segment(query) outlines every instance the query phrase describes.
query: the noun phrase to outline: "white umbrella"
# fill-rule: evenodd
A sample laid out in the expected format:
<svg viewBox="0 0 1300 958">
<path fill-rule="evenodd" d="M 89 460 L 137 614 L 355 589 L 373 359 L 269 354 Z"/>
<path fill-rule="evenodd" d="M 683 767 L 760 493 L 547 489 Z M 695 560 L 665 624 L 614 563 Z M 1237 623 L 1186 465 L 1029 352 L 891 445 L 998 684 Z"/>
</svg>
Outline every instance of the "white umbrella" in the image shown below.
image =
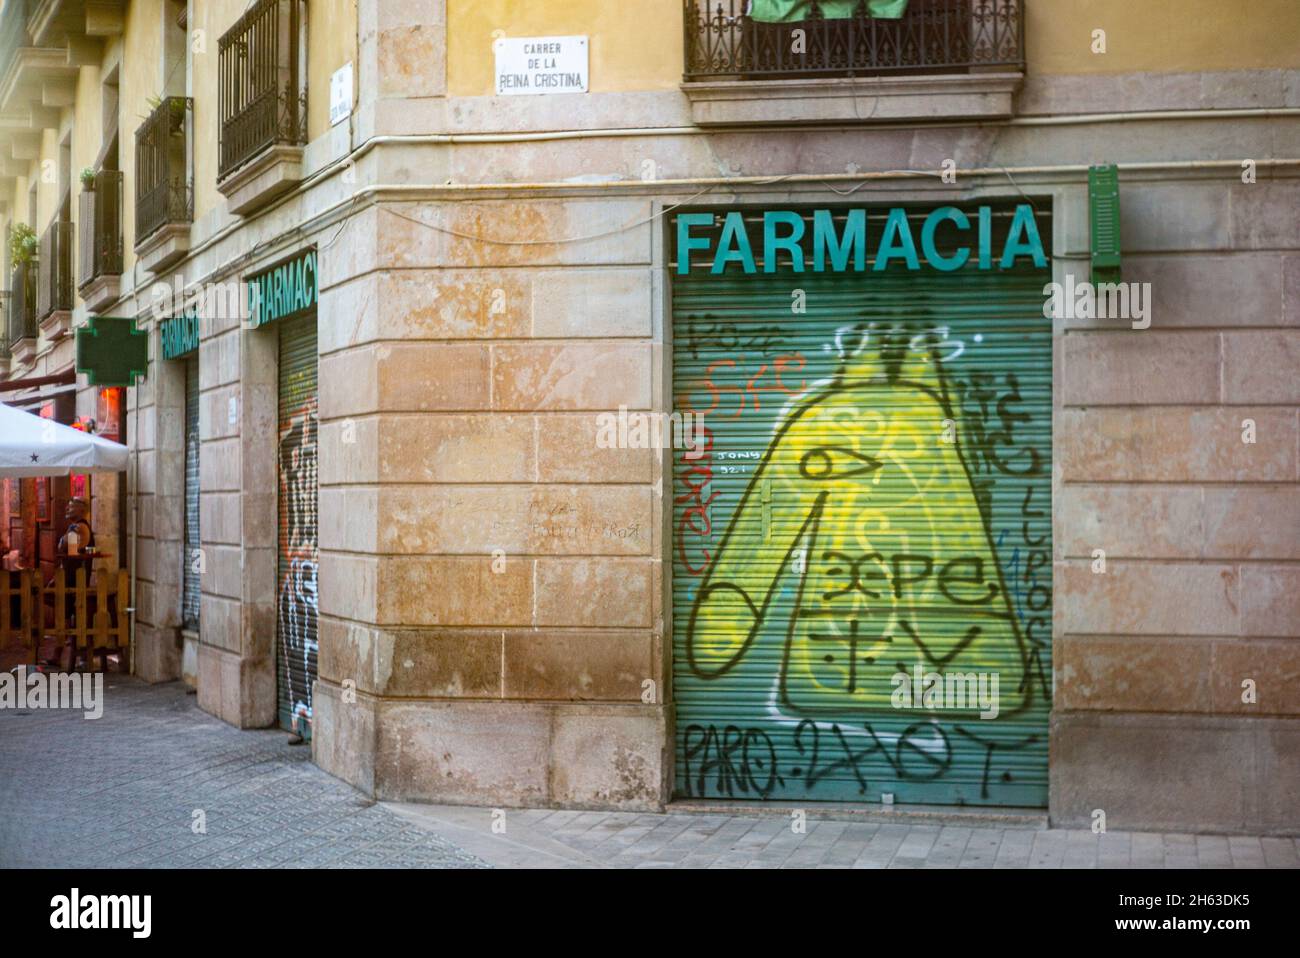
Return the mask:
<svg viewBox="0 0 1300 958">
<path fill-rule="evenodd" d="M 68 475 L 74 473 L 108 473 L 125 471 L 128 465 L 128 447 L 0 403 L 0 477 L 14 478 Z"/>
</svg>

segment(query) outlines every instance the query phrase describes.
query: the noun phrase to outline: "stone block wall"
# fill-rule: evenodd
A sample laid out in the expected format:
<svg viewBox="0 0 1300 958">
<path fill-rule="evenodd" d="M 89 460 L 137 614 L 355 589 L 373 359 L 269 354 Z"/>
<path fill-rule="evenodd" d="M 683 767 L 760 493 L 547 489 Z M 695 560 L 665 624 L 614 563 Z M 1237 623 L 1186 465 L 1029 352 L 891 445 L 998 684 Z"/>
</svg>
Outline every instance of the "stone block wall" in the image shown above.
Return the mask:
<svg viewBox="0 0 1300 958">
<path fill-rule="evenodd" d="M 652 238 L 648 222 L 602 240 L 552 244 L 526 241 L 598 233 L 602 224 L 647 221 L 648 200 L 514 200 L 495 202 L 382 205 L 355 220 L 354 253 L 323 261 L 321 383 L 321 647 L 314 754 L 324 768 L 384 798 L 528 805 L 655 807 L 665 796 L 661 540 L 658 455 L 652 450 L 605 450 L 596 445 L 597 415 L 620 407 L 646 411 L 661 404 L 651 305 Z M 517 246 L 474 242 L 465 236 L 519 241 Z"/>
<path fill-rule="evenodd" d="M 212 308 L 204 317 L 200 361 L 200 532 L 205 568 L 201 576 L 200 639 L 198 650 L 199 706 L 240 727 L 263 727 L 275 723 L 276 680 L 274 667 L 277 509 L 276 458 L 278 345 L 275 330 L 249 330 L 238 315 Z"/>
<path fill-rule="evenodd" d="M 1059 331 L 1056 528 L 1056 696 L 1052 735 L 1051 818 L 1062 824 L 1084 824 L 1101 808 L 1111 828 L 1195 828 L 1210 823 L 1223 830 L 1283 830 L 1296 825 L 1295 795 L 1300 789 L 1300 459 L 1300 242 L 1293 226 L 1299 208 L 1294 180 L 1244 182 L 1191 180 L 1122 185 L 1124 281 L 1150 283 L 1151 327 L 1141 331 L 1110 320 L 1066 320 Z M 1105 552 L 1105 572 L 1097 571 L 1094 549 Z"/>
<path fill-rule="evenodd" d="M 181 676 L 181 648 L 178 640 L 183 542 L 184 414 L 184 366 L 158 362 L 160 351 L 157 334 L 150 334 L 150 375 L 128 392 L 127 429 L 129 439 L 138 456 L 138 499 L 135 673 L 149 682 L 169 681 Z M 128 551 L 131 547 L 132 519 L 128 508 L 124 540 Z M 137 317 L 137 326 L 148 328 L 148 316 Z"/>
</svg>

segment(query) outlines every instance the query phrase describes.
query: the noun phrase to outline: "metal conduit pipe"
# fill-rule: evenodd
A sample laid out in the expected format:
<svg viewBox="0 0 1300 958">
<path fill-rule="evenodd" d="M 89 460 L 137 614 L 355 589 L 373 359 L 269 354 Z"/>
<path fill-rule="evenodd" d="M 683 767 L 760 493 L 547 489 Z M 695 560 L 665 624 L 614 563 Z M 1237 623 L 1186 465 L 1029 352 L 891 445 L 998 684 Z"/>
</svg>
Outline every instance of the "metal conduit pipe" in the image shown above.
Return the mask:
<svg viewBox="0 0 1300 958">
<path fill-rule="evenodd" d="M 382 134 L 370 137 L 357 147 L 306 177 L 298 186 L 256 214 L 226 226 L 190 250 L 189 259 L 205 251 L 241 227 L 296 199 L 317 181 L 358 160 L 380 144 L 500 144 L 594 138 L 721 134 L 727 131 L 690 126 L 686 127 L 653 127 L 508 133 L 422 134 Z M 1037 116 L 1015 117 L 1001 123 L 973 123 L 961 120 L 911 124 L 906 128 L 927 128 L 957 126 L 1051 126 L 1143 121 L 1259 118 L 1300 116 L 1300 108 L 1244 108 L 1217 110 L 1211 109 L 1100 113 L 1059 116 Z M 1174 161 L 1169 163 L 1120 164 L 1120 169 L 1196 169 L 1198 163 L 1238 165 L 1227 161 Z M 368 187 L 357 191 L 340 204 L 335 204 L 285 234 L 295 236 L 314 228 L 311 224 L 376 187 Z M 995 169 L 992 173 L 1076 172 L 1080 166 Z M 811 181 L 834 179 L 872 179 L 888 174 L 846 174 L 811 175 Z M 517 188 L 514 184 L 463 184 L 460 189 L 491 190 Z M 659 184 L 703 185 L 717 180 L 685 179 L 655 181 Z M 607 183 L 560 183 L 547 188 L 599 187 Z M 1258 160 L 1260 166 L 1294 165 L 1297 160 Z M 797 128 L 808 133 L 819 129 L 840 130 L 844 127 L 811 125 Z M 229 269 L 230 263 L 194 282 L 205 282 Z M 641 180 L 608 181 L 608 185 L 641 186 Z M 977 170 L 957 170 L 960 175 L 979 175 Z M 240 263 L 251 260 L 251 253 L 231 262 Z M 384 189 L 407 189 L 413 185 L 403 184 Z M 764 127 L 747 127 L 744 132 L 762 131 Z M 731 178 L 727 182 L 746 183 L 745 178 Z"/>
<path fill-rule="evenodd" d="M 644 189 L 649 184 L 639 179 L 577 183 L 561 181 L 553 182 L 475 184 L 379 184 L 362 187 L 257 249 L 250 251 L 191 281 L 190 286 L 198 286 L 237 271 L 243 265 L 287 245 L 292 239 L 327 227 L 337 221 L 337 214 L 361 200 L 380 193 L 419 193 L 431 196 L 564 190 L 616 191 L 622 189 Z M 858 182 L 898 179 L 935 179 L 940 171 L 892 170 L 887 171 L 723 177 L 699 177 L 655 180 L 652 185 L 657 188 L 768 185 L 795 183 Z M 994 177 L 1062 174 L 1087 175 L 1087 164 L 1066 164 L 1014 167 L 957 168 L 953 173 L 965 177 Z M 1149 161 L 1118 164 L 1120 171 L 1175 172 L 1240 169 L 1243 160 L 1190 160 L 1186 161 Z M 1300 167 L 1300 158 L 1256 159 L 1256 167 L 1264 169 Z M 190 256 L 206 251 L 243 223 L 236 223 L 224 229 L 193 249 Z M 563 237 L 552 242 L 566 242 Z"/>
</svg>

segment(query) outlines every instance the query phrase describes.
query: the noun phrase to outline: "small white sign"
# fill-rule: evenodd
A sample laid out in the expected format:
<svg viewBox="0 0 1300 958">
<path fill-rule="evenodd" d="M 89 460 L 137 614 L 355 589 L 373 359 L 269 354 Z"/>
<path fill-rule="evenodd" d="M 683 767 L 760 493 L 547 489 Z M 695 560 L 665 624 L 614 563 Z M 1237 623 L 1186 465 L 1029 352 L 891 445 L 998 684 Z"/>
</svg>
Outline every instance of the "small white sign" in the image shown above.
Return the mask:
<svg viewBox="0 0 1300 958">
<path fill-rule="evenodd" d="M 349 62 L 332 74 L 330 80 L 329 122 L 331 126 L 335 125 L 348 117 L 351 113 L 353 96 L 353 62 Z"/>
<path fill-rule="evenodd" d="M 523 95 L 588 92 L 589 73 L 588 40 L 587 36 L 560 36 L 556 37 L 500 38 L 494 42 L 495 60 L 495 90 L 498 95 Z"/>
</svg>

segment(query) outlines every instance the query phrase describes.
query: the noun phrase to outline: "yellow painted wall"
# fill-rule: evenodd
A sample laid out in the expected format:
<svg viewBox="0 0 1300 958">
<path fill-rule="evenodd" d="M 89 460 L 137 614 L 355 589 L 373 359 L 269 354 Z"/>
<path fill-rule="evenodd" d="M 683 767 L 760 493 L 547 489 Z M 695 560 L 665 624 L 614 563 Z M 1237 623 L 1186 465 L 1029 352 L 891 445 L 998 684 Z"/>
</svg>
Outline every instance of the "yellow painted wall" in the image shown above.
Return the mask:
<svg viewBox="0 0 1300 958">
<path fill-rule="evenodd" d="M 93 165 L 103 145 L 102 100 L 100 82 L 101 72 L 99 66 L 87 66 L 80 69 L 77 84 L 76 105 L 74 113 L 72 169 L 75 194 L 80 191 L 79 175 L 82 169 Z"/>
<path fill-rule="evenodd" d="M 309 35 L 308 42 L 308 139 L 313 140 L 328 130 L 329 84 L 331 75 L 350 60 L 353 64 L 353 81 L 354 101 L 358 82 L 357 57 L 357 23 L 356 0 L 310 0 L 308 12 Z"/>
<path fill-rule="evenodd" d="M 454 96 L 492 95 L 494 79 L 493 30 L 503 30 L 505 36 L 587 35 L 590 39 L 590 92 L 669 89 L 679 85 L 682 71 L 682 18 L 680 0 L 642 0 L 636 3 L 616 3 L 605 0 L 447 0 L 448 44 L 447 64 L 449 93 Z"/>
<path fill-rule="evenodd" d="M 38 236 L 42 235 L 53 218 L 57 205 L 58 184 L 57 180 L 58 166 L 58 131 L 46 129 L 42 132 L 40 157 L 33 172 L 37 179 L 37 223 L 31 224 L 36 229 Z"/>
<path fill-rule="evenodd" d="M 10 223 L 25 223 L 35 228 L 36 224 L 31 223 L 28 211 L 28 195 L 31 182 L 30 170 L 35 169 L 35 164 L 29 163 L 28 168 L 29 173 L 15 177 L 13 188 L 10 197 Z"/>
<path fill-rule="evenodd" d="M 192 94 L 194 101 L 195 169 L 195 215 L 196 221 L 226 200 L 217 189 L 220 126 L 219 87 L 219 39 L 249 7 L 247 0 L 206 0 L 192 5 L 190 31 L 203 30 L 205 53 L 192 52 Z M 308 7 L 308 138 L 313 139 L 327 131 L 330 75 L 347 61 L 356 61 L 356 0 L 310 0 Z"/>
<path fill-rule="evenodd" d="M 248 7 L 247 0 L 206 0 L 191 4 L 190 34 L 192 39 L 196 30 L 203 31 L 203 52 L 192 52 L 193 143 L 195 189 L 195 217 L 196 221 L 226 200 L 216 187 L 219 159 L 219 42 L 221 35 L 231 28 Z"/>
<path fill-rule="evenodd" d="M 1300 67 L 1300 3 L 1295 0 L 1252 0 L 1248 3 L 1211 0 L 1033 0 L 1027 3 L 1026 40 L 1028 68 L 1032 73 L 1063 74 L 1137 72 L 1183 72 Z M 1107 53 L 1091 54 L 1091 32 L 1098 27 L 1106 31 Z"/>
<path fill-rule="evenodd" d="M 160 0 L 134 0 L 128 5 L 119 76 L 120 111 L 119 116 L 121 166 L 124 172 L 124 237 L 127 272 L 131 271 L 134 261 L 133 247 L 135 240 L 135 132 L 151 112 L 149 97 L 160 95 L 163 82 L 161 20 Z"/>
<path fill-rule="evenodd" d="M 26 199 L 29 182 L 27 176 L 16 176 L 11 191 L 5 195 L 8 202 L 8 212 L 0 226 L 0 239 L 7 240 L 7 228 L 15 224 L 26 221 L 27 217 L 26 208 Z M 9 274 L 8 250 L 6 246 L 0 253 L 3 258 L 3 264 L 0 270 L 0 282 L 7 282 Z"/>
<path fill-rule="evenodd" d="M 29 176 L 20 176 L 15 179 L 14 191 L 12 199 L 11 212 L 14 222 L 27 222 L 28 218 L 27 205 L 27 199 L 31 181 Z"/>
<path fill-rule="evenodd" d="M 1300 0 L 1251 0 L 1250 4 L 1208 0 L 1026 0 L 1026 47 L 1029 72 L 1040 74 L 1169 72 L 1300 67 Z M 668 89 L 679 85 L 682 71 L 682 17 L 680 0 L 640 0 L 632 5 L 604 0 L 448 0 L 448 89 L 453 97 L 493 94 L 492 32 L 501 29 L 507 36 L 588 35 L 591 39 L 591 92 Z M 1100 27 L 1107 31 L 1107 54 L 1091 54 L 1091 30 Z"/>
<path fill-rule="evenodd" d="M 80 216 L 81 170 L 93 166 L 103 146 L 102 96 L 100 83 L 101 71 L 99 66 L 84 66 L 79 71 L 72 134 L 72 218 L 76 226 L 76 234 L 78 238 L 75 271 L 76 283 L 80 283 L 84 265 L 80 261 L 80 238 L 83 227 Z"/>
</svg>

